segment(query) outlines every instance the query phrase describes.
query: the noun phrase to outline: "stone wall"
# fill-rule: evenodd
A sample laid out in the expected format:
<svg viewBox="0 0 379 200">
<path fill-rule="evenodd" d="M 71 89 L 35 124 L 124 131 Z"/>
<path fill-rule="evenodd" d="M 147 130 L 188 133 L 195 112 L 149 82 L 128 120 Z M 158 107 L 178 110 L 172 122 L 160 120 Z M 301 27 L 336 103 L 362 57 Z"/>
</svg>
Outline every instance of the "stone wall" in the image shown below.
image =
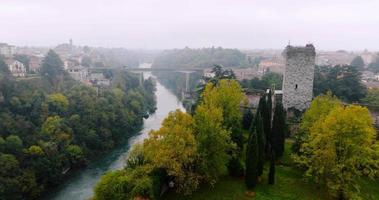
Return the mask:
<svg viewBox="0 0 379 200">
<path fill-rule="evenodd" d="M 283 53 L 283 55 L 286 61 L 285 66 L 285 70 L 283 82 L 283 105 L 286 109 L 290 108 L 294 108 L 301 111 L 309 107 L 311 101 L 313 96 L 313 85 L 314 77 L 315 59 L 315 55 L 316 55 L 314 46 L 308 43 L 305 47 L 301 47 L 287 46 Z"/>
</svg>

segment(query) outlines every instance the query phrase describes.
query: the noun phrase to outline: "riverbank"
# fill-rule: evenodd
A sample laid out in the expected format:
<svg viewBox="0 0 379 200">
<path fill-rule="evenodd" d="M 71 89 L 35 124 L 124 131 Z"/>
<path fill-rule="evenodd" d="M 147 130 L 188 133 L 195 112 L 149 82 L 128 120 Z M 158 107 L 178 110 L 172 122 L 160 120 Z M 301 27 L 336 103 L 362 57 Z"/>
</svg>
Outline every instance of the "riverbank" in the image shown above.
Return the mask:
<svg viewBox="0 0 379 200">
<path fill-rule="evenodd" d="M 89 165 L 86 169 L 80 170 L 76 173 L 56 191 L 48 196 L 46 199 L 57 200 L 84 200 L 90 198 L 93 194 L 93 188 L 99 180 L 102 175 L 111 170 L 121 169 L 124 165 L 126 155 L 131 146 L 136 143 L 142 141 L 147 137 L 150 130 L 159 128 L 163 120 L 169 112 L 178 109 L 184 110 L 180 102 L 174 94 L 158 82 L 156 83 L 156 106 L 157 108 L 154 114 L 150 115 L 147 119 L 144 119 L 142 130 L 137 135 L 130 137 L 124 145 L 115 150 Z M 145 74 L 146 79 L 151 76 L 150 72 Z"/>
</svg>

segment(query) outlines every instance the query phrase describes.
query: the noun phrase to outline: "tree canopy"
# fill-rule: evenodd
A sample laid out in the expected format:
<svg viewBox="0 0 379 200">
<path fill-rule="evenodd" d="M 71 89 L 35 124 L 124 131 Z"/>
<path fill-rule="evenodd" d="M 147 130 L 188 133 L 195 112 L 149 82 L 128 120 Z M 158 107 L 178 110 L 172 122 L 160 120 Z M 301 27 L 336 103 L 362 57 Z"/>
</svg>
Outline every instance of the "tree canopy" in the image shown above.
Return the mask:
<svg viewBox="0 0 379 200">
<path fill-rule="evenodd" d="M 328 91 L 330 91 L 340 99 L 346 102 L 357 102 L 364 98 L 367 92 L 366 87 L 362 84 L 361 79 L 361 74 L 356 67 L 347 65 L 343 66 L 339 65 L 334 67 L 321 67 L 317 66 L 315 70 L 315 74 L 314 87 L 313 91 L 315 96 L 325 93 Z"/>
<path fill-rule="evenodd" d="M 378 157 L 379 153 L 378 145 L 375 138 L 376 134 L 375 130 L 372 126 L 372 121 L 369 111 L 365 108 L 353 105 L 343 106 L 334 98 L 330 96 L 325 96 L 314 100 L 310 109 L 306 111 L 305 116 L 302 122 L 302 129 L 305 129 L 307 135 L 304 139 L 300 146 L 300 154 L 295 157 L 295 161 L 306 169 L 305 176 L 309 177 L 320 183 L 325 183 L 330 192 L 338 198 L 347 199 L 352 199 L 359 198 L 359 186 L 358 181 L 360 176 L 367 176 L 373 178 L 378 171 L 378 167 L 379 161 Z M 317 106 L 321 111 L 316 111 Z"/>
</svg>

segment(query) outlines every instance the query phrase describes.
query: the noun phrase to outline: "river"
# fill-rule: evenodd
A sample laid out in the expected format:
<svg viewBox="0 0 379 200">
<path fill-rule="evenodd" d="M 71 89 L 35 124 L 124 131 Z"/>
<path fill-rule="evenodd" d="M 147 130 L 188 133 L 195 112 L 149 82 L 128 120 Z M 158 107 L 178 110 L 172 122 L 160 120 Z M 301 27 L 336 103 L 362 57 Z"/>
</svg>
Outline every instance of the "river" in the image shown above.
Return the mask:
<svg viewBox="0 0 379 200">
<path fill-rule="evenodd" d="M 90 198 L 93 194 L 93 188 L 99 180 L 102 175 L 109 171 L 123 168 L 125 162 L 125 158 L 130 147 L 134 144 L 141 141 L 148 136 L 148 132 L 153 129 L 155 130 L 160 128 L 162 122 L 169 112 L 178 109 L 184 110 L 180 102 L 175 95 L 163 86 L 157 81 L 156 89 L 157 105 L 157 109 L 155 113 L 151 115 L 146 119 L 144 121 L 143 129 L 135 136 L 129 139 L 127 143 L 121 146 L 88 165 L 88 167 L 78 171 L 74 174 L 52 193 L 47 195 L 46 199 L 57 200 L 85 200 Z M 146 78 L 152 76 L 150 72 L 144 72 L 144 77 Z M 140 67 L 147 66 L 144 65 Z"/>
</svg>

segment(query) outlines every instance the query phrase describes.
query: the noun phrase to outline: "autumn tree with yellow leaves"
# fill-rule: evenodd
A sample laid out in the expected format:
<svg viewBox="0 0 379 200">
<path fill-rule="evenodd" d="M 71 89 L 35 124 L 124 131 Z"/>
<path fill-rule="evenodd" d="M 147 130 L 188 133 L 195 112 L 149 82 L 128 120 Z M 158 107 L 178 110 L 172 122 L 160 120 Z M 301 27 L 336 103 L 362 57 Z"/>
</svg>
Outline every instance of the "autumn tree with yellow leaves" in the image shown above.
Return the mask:
<svg viewBox="0 0 379 200">
<path fill-rule="evenodd" d="M 303 137 L 299 149 L 299 154 L 295 156 L 296 163 L 305 168 L 305 176 L 310 178 L 321 184 L 325 184 L 333 196 L 340 199 L 360 199 L 358 179 L 363 176 L 373 178 L 378 174 L 379 158 L 379 148 L 375 138 L 376 132 L 372 125 L 372 121 L 369 111 L 365 108 L 360 106 L 352 105 L 345 106 L 330 94 L 327 94 L 316 98 L 312 103 L 310 108 L 304 115 L 301 125 Z"/>
</svg>

